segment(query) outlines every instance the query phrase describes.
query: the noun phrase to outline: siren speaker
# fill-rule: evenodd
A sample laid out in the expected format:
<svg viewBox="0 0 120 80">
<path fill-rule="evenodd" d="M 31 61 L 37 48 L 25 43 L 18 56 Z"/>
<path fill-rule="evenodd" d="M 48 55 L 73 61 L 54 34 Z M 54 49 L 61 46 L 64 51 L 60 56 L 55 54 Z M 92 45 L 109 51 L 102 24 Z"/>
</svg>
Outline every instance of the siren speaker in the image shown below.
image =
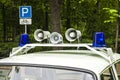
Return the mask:
<svg viewBox="0 0 120 80">
<path fill-rule="evenodd" d="M 51 33 L 50 38 L 50 42 L 54 44 L 58 44 L 63 42 L 63 38 L 61 34 L 56 32 L 52 32 L 54 33 Z"/>
<path fill-rule="evenodd" d="M 50 32 L 48 31 L 44 31 L 41 29 L 37 29 L 34 33 L 34 37 L 36 41 L 40 42 L 44 40 L 45 39 L 49 38 L 50 34 Z"/>
<path fill-rule="evenodd" d="M 72 29 L 74 28 L 70 28 L 65 32 L 65 36 L 67 40 L 71 42 L 75 41 L 75 40 L 80 38 L 81 36 L 81 32 L 78 30 Z"/>
</svg>

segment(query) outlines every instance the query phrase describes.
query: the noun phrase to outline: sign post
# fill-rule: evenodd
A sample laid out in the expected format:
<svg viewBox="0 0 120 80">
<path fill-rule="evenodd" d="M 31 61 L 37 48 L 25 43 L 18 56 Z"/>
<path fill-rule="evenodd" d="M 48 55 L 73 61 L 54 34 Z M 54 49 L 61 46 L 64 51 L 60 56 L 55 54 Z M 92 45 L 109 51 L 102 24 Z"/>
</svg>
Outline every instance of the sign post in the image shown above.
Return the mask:
<svg viewBox="0 0 120 80">
<path fill-rule="evenodd" d="M 20 21 L 19 19 L 20 25 L 25 25 L 25 34 L 27 34 L 27 25 L 31 25 L 32 23 L 32 18 L 31 20 L 32 16 L 32 10 L 31 6 L 20 6 L 19 9 L 19 15 Z"/>
</svg>

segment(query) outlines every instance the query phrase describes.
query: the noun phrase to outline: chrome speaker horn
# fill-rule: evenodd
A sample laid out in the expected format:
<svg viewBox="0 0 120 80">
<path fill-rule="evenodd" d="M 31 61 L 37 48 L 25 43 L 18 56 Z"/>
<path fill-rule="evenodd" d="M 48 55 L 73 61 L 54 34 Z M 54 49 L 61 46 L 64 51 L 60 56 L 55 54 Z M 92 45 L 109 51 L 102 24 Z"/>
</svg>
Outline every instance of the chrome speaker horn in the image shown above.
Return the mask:
<svg viewBox="0 0 120 80">
<path fill-rule="evenodd" d="M 34 37 L 36 41 L 40 42 L 44 40 L 44 39 L 48 39 L 50 35 L 50 32 L 48 31 L 44 31 L 41 29 L 37 29 L 34 33 Z"/>
<path fill-rule="evenodd" d="M 76 41 L 74 40 L 78 39 L 78 41 L 81 36 L 81 32 L 78 30 L 72 29 L 74 28 L 70 28 L 65 32 L 65 36 L 68 41 L 71 42 Z"/>
<path fill-rule="evenodd" d="M 50 38 L 50 42 L 54 44 L 58 44 L 63 42 L 63 38 L 61 34 L 57 32 L 53 32 L 52 34 L 51 32 Z"/>
</svg>

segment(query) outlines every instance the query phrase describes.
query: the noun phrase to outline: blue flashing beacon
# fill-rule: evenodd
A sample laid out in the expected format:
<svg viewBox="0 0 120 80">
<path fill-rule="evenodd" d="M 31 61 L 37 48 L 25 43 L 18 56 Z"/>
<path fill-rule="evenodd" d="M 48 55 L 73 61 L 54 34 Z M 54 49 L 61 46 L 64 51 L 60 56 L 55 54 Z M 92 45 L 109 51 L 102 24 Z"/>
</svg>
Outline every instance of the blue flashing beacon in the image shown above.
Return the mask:
<svg viewBox="0 0 120 80">
<path fill-rule="evenodd" d="M 95 34 L 94 32 L 93 45 L 91 46 L 96 47 L 106 47 L 105 39 L 104 34 L 103 32 L 96 32 Z"/>
<path fill-rule="evenodd" d="M 30 42 L 28 34 L 22 34 L 20 35 L 19 46 L 21 47 L 25 45 L 25 44 L 29 44 Z"/>
</svg>

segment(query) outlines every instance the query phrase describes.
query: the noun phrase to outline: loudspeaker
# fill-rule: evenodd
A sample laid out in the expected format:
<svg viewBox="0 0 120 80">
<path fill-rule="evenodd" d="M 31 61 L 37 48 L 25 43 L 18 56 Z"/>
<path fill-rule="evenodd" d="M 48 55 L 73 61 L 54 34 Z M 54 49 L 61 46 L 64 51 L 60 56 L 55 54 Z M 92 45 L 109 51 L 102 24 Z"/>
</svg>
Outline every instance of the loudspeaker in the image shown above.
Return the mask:
<svg viewBox="0 0 120 80">
<path fill-rule="evenodd" d="M 54 33 L 51 33 L 50 38 L 50 42 L 54 44 L 58 44 L 63 42 L 63 38 L 61 34 L 56 32 L 52 32 Z"/>
<path fill-rule="evenodd" d="M 44 40 L 45 39 L 49 38 L 50 34 L 50 32 L 48 31 L 44 31 L 41 29 L 37 29 L 34 33 L 34 37 L 36 41 L 40 42 Z"/>
<path fill-rule="evenodd" d="M 66 30 L 68 31 L 65 32 L 65 36 L 67 40 L 71 42 L 75 41 L 75 40 L 80 38 L 81 36 L 81 32 L 78 30 L 72 29 L 74 28 L 70 28 Z"/>
</svg>

